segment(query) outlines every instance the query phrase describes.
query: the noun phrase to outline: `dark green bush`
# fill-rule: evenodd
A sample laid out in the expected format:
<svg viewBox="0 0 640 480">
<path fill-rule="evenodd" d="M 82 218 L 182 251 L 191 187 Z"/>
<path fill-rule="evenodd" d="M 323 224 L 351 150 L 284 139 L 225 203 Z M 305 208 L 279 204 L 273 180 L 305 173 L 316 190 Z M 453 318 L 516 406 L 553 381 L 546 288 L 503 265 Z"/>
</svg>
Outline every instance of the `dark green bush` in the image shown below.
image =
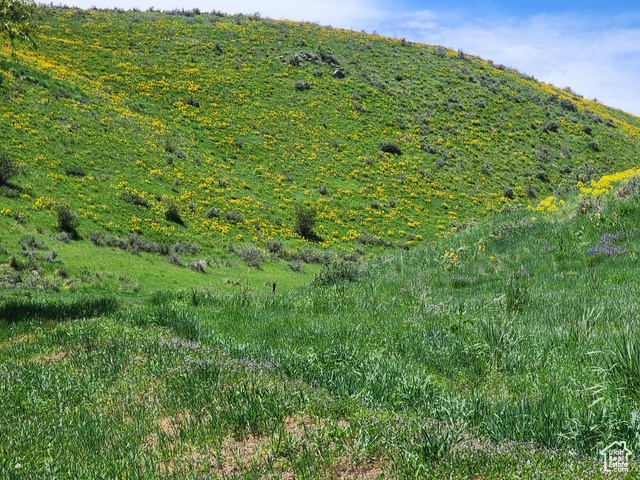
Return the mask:
<svg viewBox="0 0 640 480">
<path fill-rule="evenodd" d="M 569 111 L 577 111 L 577 107 L 573 101 L 572 101 L 568 98 L 563 98 L 561 99 L 560 99 L 559 103 L 561 107 L 562 108 Z"/>
<path fill-rule="evenodd" d="M 72 211 L 69 205 L 65 203 L 61 203 L 56 206 L 57 221 L 57 225 L 59 229 L 70 234 L 75 236 L 77 227 L 79 226 L 79 219 L 76 213 Z"/>
<path fill-rule="evenodd" d="M 69 166 L 65 168 L 65 173 L 69 176 L 85 177 L 85 172 L 83 168 L 82 167 L 74 166 Z"/>
<path fill-rule="evenodd" d="M 5 185 L 14 177 L 19 173 L 19 168 L 17 164 L 10 156 L 5 153 L 0 153 L 0 185 Z"/>
<path fill-rule="evenodd" d="M 308 90 L 311 88 L 311 84 L 307 81 L 303 81 L 299 80 L 294 83 L 294 86 L 296 90 L 301 91 Z"/>
<path fill-rule="evenodd" d="M 244 219 L 240 212 L 234 209 L 230 210 L 225 213 L 225 219 L 228 221 L 238 223 L 243 223 Z"/>
<path fill-rule="evenodd" d="M 397 155 L 401 155 L 402 153 L 400 146 L 396 143 L 397 142 L 385 140 L 380 143 L 380 149 L 384 152 Z"/>
<path fill-rule="evenodd" d="M 317 218 L 317 212 L 313 207 L 300 204 L 298 204 L 295 209 L 294 214 L 294 232 L 307 240 L 313 240 L 317 239 L 317 235 L 314 231 Z"/>
<path fill-rule="evenodd" d="M 124 201 L 136 205 L 146 207 L 148 206 L 148 201 L 144 198 L 139 195 L 128 192 L 123 192 L 118 195 Z"/>
<path fill-rule="evenodd" d="M 321 285 L 329 285 L 338 283 L 355 281 L 366 272 L 366 268 L 364 264 L 345 260 L 346 259 L 335 259 L 332 261 L 323 265 L 320 271 L 314 276 L 314 283 Z"/>
<path fill-rule="evenodd" d="M 220 213 L 219 209 L 215 207 L 210 207 L 206 212 L 207 216 L 210 218 L 218 218 L 220 217 Z"/>
<path fill-rule="evenodd" d="M 177 203 L 172 200 L 168 200 L 165 212 L 165 216 L 166 220 L 176 223 L 180 225 L 184 225 L 184 221 L 181 217 Z"/>
</svg>

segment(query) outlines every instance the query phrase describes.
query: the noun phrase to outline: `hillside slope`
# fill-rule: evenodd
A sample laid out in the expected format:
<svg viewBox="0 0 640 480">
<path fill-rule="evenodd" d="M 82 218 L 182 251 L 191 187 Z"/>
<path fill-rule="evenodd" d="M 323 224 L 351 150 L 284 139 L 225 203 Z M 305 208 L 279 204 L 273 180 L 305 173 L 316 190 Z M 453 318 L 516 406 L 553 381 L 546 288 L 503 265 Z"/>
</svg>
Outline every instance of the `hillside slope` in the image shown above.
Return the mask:
<svg viewBox="0 0 640 480">
<path fill-rule="evenodd" d="M 446 232 L 472 218 L 480 220 L 512 203 L 527 203 L 608 172 L 638 165 L 639 119 L 537 81 L 518 72 L 466 54 L 436 47 L 304 23 L 196 12 L 130 12 L 42 8 L 37 38 L 38 48 L 0 51 L 2 151 L 24 166 L 25 174 L 3 188 L 1 227 L 15 237 L 37 227 L 46 235 L 55 231 L 56 204 L 66 203 L 81 216 L 78 232 L 85 240 L 95 231 L 119 237 L 132 233 L 160 243 L 195 242 L 209 251 L 226 252 L 229 244 L 281 242 L 294 251 L 310 244 L 294 232 L 294 206 L 303 202 L 318 210 L 317 241 L 324 248 L 375 254 L 396 245 L 404 248 Z"/>
</svg>

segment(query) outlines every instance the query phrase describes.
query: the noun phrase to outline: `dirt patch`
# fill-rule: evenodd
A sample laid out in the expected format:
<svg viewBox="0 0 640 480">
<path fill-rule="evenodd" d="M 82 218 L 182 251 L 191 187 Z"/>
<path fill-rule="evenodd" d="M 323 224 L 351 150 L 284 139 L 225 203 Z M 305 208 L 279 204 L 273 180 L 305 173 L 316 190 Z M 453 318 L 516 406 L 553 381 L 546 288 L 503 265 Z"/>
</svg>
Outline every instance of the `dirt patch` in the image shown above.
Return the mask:
<svg viewBox="0 0 640 480">
<path fill-rule="evenodd" d="M 248 468 L 253 464 L 265 464 L 267 456 L 266 446 L 269 444 L 269 437 L 258 437 L 250 435 L 245 438 L 237 440 L 229 436 L 223 440 L 217 462 L 212 458 L 212 466 L 217 467 L 216 474 L 226 476 L 233 474 L 239 474 Z"/>
<path fill-rule="evenodd" d="M 71 350 L 61 350 L 51 355 L 41 357 L 36 360 L 38 363 L 45 364 L 54 364 L 59 362 L 65 359 L 71 354 Z"/>
<path fill-rule="evenodd" d="M 195 447 L 189 448 L 181 453 L 178 457 L 161 460 L 158 464 L 161 470 L 170 476 L 177 475 L 190 470 L 196 465 L 209 465 L 213 474 L 217 477 L 225 478 L 239 476 L 253 465 L 264 465 L 268 457 L 267 447 L 269 443 L 269 438 L 250 435 L 243 439 L 225 438 L 219 446 L 203 450 Z M 174 421 L 170 419 L 161 419 L 159 427 L 169 435 L 178 433 Z M 152 434 L 143 448 L 149 447 L 157 442 L 157 434 Z M 285 476 L 279 478 L 295 478 Z"/>
<path fill-rule="evenodd" d="M 344 463 L 339 464 L 336 478 L 340 480 L 352 480 L 356 479 L 363 480 L 374 480 L 380 478 L 384 478 L 383 472 L 381 468 L 373 462 L 369 462 L 361 465 L 348 465 L 345 461 Z"/>
<path fill-rule="evenodd" d="M 173 416 L 169 416 L 161 417 L 158 421 L 159 429 L 168 437 L 172 439 L 178 436 L 185 422 L 191 418 L 190 414 L 187 410 L 186 412 L 180 412 Z M 145 440 L 142 446 L 143 449 L 150 448 L 154 448 L 158 442 L 158 433 L 152 432 Z"/>
<path fill-rule="evenodd" d="M 22 343 L 26 343 L 31 341 L 35 339 L 35 335 L 31 334 L 25 334 L 2 343 L 0 343 L 0 349 L 10 348 L 11 347 L 17 344 Z"/>
<path fill-rule="evenodd" d="M 286 417 L 284 423 L 284 431 L 292 436 L 294 439 L 299 440 L 306 436 L 306 432 L 313 430 L 322 430 L 325 426 L 324 420 L 317 421 L 313 418 L 307 415 L 299 417 Z"/>
<path fill-rule="evenodd" d="M 158 421 L 160 429 L 164 432 L 165 436 L 166 435 L 173 438 L 179 433 L 179 425 L 173 417 L 163 417 Z"/>
<path fill-rule="evenodd" d="M 215 476 L 222 478 L 241 476 L 254 467 L 270 472 L 261 474 L 263 479 L 275 474 L 278 479 L 292 480 L 298 477 L 285 454 L 284 458 L 273 449 L 274 439 L 268 436 L 251 435 L 241 438 L 227 436 L 219 443 L 207 446 L 179 445 L 182 437 L 181 431 L 190 414 L 186 412 L 160 418 L 157 425 L 159 429 L 147 438 L 143 448 L 155 448 L 163 433 L 177 447 L 176 455 L 169 458 L 159 459 L 158 464 L 161 470 L 170 476 L 179 476 L 195 468 L 199 470 L 209 467 Z M 323 478 L 338 480 L 373 480 L 386 478 L 383 469 L 387 464 L 384 460 L 372 459 L 365 461 L 352 460 L 346 450 L 335 451 L 335 456 L 329 464 L 317 465 L 320 469 L 317 473 Z M 325 428 L 330 428 L 329 420 L 307 414 L 287 417 L 283 421 L 282 433 L 294 440 L 292 444 L 295 449 L 313 439 L 317 435 L 322 435 Z M 345 430 L 350 424 L 342 419 L 336 426 Z"/>
</svg>

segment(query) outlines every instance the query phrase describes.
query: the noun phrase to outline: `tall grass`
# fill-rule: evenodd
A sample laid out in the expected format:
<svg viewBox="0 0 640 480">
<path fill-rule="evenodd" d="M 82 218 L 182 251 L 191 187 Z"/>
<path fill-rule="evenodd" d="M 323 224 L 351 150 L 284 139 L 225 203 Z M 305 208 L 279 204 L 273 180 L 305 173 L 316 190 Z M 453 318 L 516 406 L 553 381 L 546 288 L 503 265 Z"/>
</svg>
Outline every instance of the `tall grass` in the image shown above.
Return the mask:
<svg viewBox="0 0 640 480">
<path fill-rule="evenodd" d="M 70 299 L 46 297 L 28 298 L 10 297 L 0 302 L 0 319 L 10 322 L 19 322 L 32 319 L 43 320 L 58 320 L 78 318 L 90 318 L 105 315 L 113 312 L 117 309 L 118 303 L 114 297 L 81 297 Z"/>
<path fill-rule="evenodd" d="M 566 241 L 562 248 L 571 254 L 556 257 L 557 249 L 541 249 L 546 238 L 570 238 L 576 222 L 583 222 L 583 235 L 596 240 L 609 225 L 598 224 L 597 217 L 579 218 L 570 224 L 538 222 L 528 227 L 525 234 L 491 237 L 506 222 L 520 224 L 526 213 L 516 212 L 506 219 L 475 228 L 416 252 L 377 264 L 361 282 L 317 285 L 274 295 L 243 293 L 193 292 L 167 301 L 166 318 L 173 318 L 175 308 L 186 318 L 197 318 L 200 341 L 238 356 L 278 364 L 287 375 L 324 388 L 339 397 L 357 399 L 372 408 L 380 407 L 435 418 L 446 408 L 458 420 L 468 419 L 493 440 L 532 441 L 549 448 L 569 448 L 592 455 L 613 441 L 624 439 L 635 448 L 639 447 L 637 425 L 628 421 L 639 413 L 633 394 L 637 380 L 635 343 L 626 336 L 609 358 L 610 382 L 620 387 L 621 397 L 613 390 L 595 407 L 589 388 L 600 381 L 597 370 L 607 366 L 607 359 L 591 352 L 608 351 L 617 331 L 638 328 L 638 283 L 633 279 L 633 262 L 629 256 L 620 256 L 589 266 L 583 240 Z M 439 260 L 445 252 L 476 244 L 487 245 L 483 255 L 467 253 L 456 271 L 475 280 L 467 288 L 450 288 L 451 270 Z M 137 315 L 155 319 L 157 306 L 141 307 Z M 639 245 L 630 240 L 630 252 Z M 504 276 L 510 279 L 505 293 Z"/>
</svg>

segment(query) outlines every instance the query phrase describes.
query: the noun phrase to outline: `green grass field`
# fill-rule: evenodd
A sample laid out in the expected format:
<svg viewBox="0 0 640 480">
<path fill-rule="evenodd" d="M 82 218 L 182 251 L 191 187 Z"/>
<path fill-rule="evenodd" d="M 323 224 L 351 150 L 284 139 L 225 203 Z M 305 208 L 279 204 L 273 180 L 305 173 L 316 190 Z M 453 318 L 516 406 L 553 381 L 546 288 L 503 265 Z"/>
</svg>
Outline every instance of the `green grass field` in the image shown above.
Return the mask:
<svg viewBox="0 0 640 480">
<path fill-rule="evenodd" d="M 78 294 L 57 297 L 38 292 L 28 299 L 8 299 L 2 304 L 0 338 L 2 433 L 2 467 L 5 477 L 21 472 L 32 476 L 136 478 L 196 477 L 295 478 L 613 478 L 603 471 L 598 452 L 611 442 L 624 440 L 633 452 L 640 448 L 638 342 L 638 266 L 640 195 L 635 177 L 596 197 L 574 195 L 554 211 L 518 209 L 413 251 L 370 265 L 368 272 L 355 281 L 324 285 L 317 282 L 273 295 L 246 290 L 169 289 L 124 300 Z M 636 478 L 640 470 L 633 462 L 625 478 Z"/>
<path fill-rule="evenodd" d="M 0 174 L 15 173 L 0 185 L 0 472 L 2 478 L 282 478 L 587 479 L 640 478 L 640 365 L 639 322 L 640 188 L 637 138 L 640 120 L 467 53 L 314 25 L 216 13 L 91 11 L 41 7 L 35 49 L 24 46 L 0 51 Z M 605 472 L 600 451 L 622 440 L 635 456 L 625 472 Z"/>
</svg>

